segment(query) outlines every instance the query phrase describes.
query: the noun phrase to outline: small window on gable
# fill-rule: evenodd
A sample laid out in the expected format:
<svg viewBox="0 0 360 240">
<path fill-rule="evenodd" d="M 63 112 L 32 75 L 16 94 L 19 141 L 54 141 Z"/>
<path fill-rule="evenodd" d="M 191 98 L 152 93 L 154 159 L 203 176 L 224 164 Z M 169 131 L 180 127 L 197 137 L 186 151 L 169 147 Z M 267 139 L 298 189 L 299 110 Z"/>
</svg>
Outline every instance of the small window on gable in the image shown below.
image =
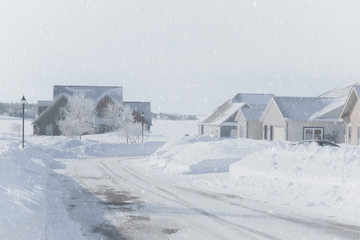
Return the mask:
<svg viewBox="0 0 360 240">
<path fill-rule="evenodd" d="M 65 107 L 60 107 L 59 110 L 59 115 L 61 118 L 65 118 L 65 114 L 66 116 L 65 111 Z"/>
</svg>

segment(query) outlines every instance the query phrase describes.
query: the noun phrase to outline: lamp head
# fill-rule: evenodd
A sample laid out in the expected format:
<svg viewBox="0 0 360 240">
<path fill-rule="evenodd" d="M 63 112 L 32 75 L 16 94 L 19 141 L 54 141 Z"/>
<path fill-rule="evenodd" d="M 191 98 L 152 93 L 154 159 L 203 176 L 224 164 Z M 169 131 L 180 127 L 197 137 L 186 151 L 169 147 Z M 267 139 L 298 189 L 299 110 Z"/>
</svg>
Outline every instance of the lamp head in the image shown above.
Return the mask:
<svg viewBox="0 0 360 240">
<path fill-rule="evenodd" d="M 21 103 L 24 104 L 26 103 L 26 100 L 24 96 L 23 96 L 21 100 Z"/>
</svg>

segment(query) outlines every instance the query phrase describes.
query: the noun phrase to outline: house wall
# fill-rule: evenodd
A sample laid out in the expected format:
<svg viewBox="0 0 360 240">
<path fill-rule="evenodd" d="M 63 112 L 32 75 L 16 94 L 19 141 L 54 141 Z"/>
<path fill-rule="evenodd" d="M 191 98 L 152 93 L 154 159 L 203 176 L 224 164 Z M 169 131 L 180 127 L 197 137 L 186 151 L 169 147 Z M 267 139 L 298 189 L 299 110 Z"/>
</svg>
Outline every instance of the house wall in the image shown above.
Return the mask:
<svg viewBox="0 0 360 240">
<path fill-rule="evenodd" d="M 346 135 L 346 139 L 348 144 L 356 145 L 360 145 L 360 136 L 357 134 L 359 133 L 358 128 L 360 128 L 360 102 L 358 99 L 349 117 L 350 122 L 347 125 L 346 130 L 347 134 Z M 351 142 L 348 141 L 348 127 L 350 123 L 351 125 Z"/>
<path fill-rule="evenodd" d="M 288 130 L 287 135 L 288 141 L 300 141 L 304 140 L 304 127 L 312 127 L 323 128 L 323 133 L 326 138 L 327 136 L 327 140 L 333 140 L 337 143 L 342 143 L 345 141 L 344 136 L 344 130 L 345 126 L 343 122 L 317 122 L 293 121 L 289 121 L 288 124 Z"/>
<path fill-rule="evenodd" d="M 220 129 L 220 137 L 237 137 L 237 126 L 222 126 Z"/>
<path fill-rule="evenodd" d="M 60 107 L 65 107 L 67 103 L 67 101 L 65 97 L 63 97 L 57 101 L 54 105 L 50 106 L 46 113 L 41 117 L 40 121 L 37 121 L 34 125 L 34 134 L 43 135 L 47 135 L 47 131 L 46 130 L 47 126 L 52 128 L 52 135 L 57 136 L 57 135 L 61 135 L 61 133 L 57 124 L 60 119 Z"/>
<path fill-rule="evenodd" d="M 258 120 L 249 120 L 247 126 L 247 138 L 258 140 L 264 139 L 263 138 L 263 124 Z"/>
<path fill-rule="evenodd" d="M 220 138 L 221 129 L 222 128 L 218 126 L 204 125 L 203 126 L 203 135 L 207 135 L 216 137 Z M 201 129 L 201 126 L 200 127 Z"/>
<path fill-rule="evenodd" d="M 247 138 L 247 122 L 244 117 L 242 113 L 241 115 L 240 113 L 239 118 L 237 122 L 237 137 L 240 138 Z"/>
<path fill-rule="evenodd" d="M 273 137 L 273 140 L 283 141 L 287 140 L 286 131 L 286 122 L 276 104 L 272 101 L 270 106 L 266 112 L 263 121 L 262 125 L 263 125 L 262 135 L 262 139 L 264 139 L 264 136 L 265 126 L 267 126 L 267 139 L 270 139 L 270 135 L 271 135 L 270 131 L 272 125 L 273 133 L 272 132 Z M 282 131 L 285 131 L 285 134 L 276 134 L 276 132 L 281 131 L 282 128 Z M 274 133 L 274 131 L 275 127 L 276 129 Z"/>
</svg>

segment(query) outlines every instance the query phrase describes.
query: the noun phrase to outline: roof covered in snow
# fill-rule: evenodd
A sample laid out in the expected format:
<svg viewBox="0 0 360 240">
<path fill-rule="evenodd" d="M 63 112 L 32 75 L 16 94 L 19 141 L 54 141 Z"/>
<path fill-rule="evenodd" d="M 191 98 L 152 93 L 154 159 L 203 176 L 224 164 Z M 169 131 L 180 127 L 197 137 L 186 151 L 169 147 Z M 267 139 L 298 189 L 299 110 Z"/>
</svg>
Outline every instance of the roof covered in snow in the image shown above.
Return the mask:
<svg viewBox="0 0 360 240">
<path fill-rule="evenodd" d="M 95 103 L 99 102 L 103 97 L 107 96 L 119 104 L 123 104 L 123 91 L 122 87 L 116 86 L 72 86 L 60 85 L 56 85 L 54 86 L 53 97 L 54 102 L 59 96 L 64 95 L 67 97 L 73 96 L 75 94 L 84 94 L 85 97 L 94 100 Z"/>
<path fill-rule="evenodd" d="M 201 122 L 202 124 L 215 125 L 221 125 L 226 122 L 235 122 L 235 118 L 240 108 L 245 107 L 247 107 L 246 103 L 242 102 L 234 102 L 230 99 L 217 108 Z"/>
<path fill-rule="evenodd" d="M 345 102 L 345 98 L 328 98 L 306 97 L 273 97 L 274 100 L 283 116 L 287 120 L 295 120 L 304 121 L 332 119 L 333 120 L 339 118 L 342 108 Z"/>
<path fill-rule="evenodd" d="M 264 111 L 264 109 L 256 109 L 246 108 L 242 108 L 241 110 L 240 108 L 239 114 L 242 114 L 246 120 L 260 120 L 261 117 Z M 238 120 L 238 117 L 237 118 Z"/>
<path fill-rule="evenodd" d="M 359 99 L 360 97 L 360 85 L 356 85 L 358 86 L 354 86 L 354 90 L 356 93 Z"/>
<path fill-rule="evenodd" d="M 358 87 L 360 86 L 360 82 L 353 82 L 333 89 L 319 96 L 319 97 L 324 98 L 346 98 L 349 94 L 353 86 L 354 87 Z"/>
<path fill-rule="evenodd" d="M 342 112 L 340 116 L 341 119 L 343 119 L 347 116 L 351 114 L 356 103 L 360 97 L 360 87 L 359 85 L 352 87 L 352 90 L 349 95 L 342 110 Z"/>
<path fill-rule="evenodd" d="M 239 93 L 231 100 L 234 102 L 244 102 L 249 106 L 252 108 L 261 109 L 265 109 L 267 104 L 274 95 L 272 94 L 251 94 L 243 93 Z"/>
<path fill-rule="evenodd" d="M 235 119 L 240 109 L 249 108 L 256 109 L 260 109 L 265 110 L 266 106 L 270 100 L 274 95 L 270 94 L 251 94 L 237 93 L 233 98 L 228 100 L 217 108 L 204 119 L 200 124 L 213 125 L 225 125 L 230 122 L 231 123 L 237 122 Z M 248 114 L 255 114 L 254 112 Z"/>
</svg>

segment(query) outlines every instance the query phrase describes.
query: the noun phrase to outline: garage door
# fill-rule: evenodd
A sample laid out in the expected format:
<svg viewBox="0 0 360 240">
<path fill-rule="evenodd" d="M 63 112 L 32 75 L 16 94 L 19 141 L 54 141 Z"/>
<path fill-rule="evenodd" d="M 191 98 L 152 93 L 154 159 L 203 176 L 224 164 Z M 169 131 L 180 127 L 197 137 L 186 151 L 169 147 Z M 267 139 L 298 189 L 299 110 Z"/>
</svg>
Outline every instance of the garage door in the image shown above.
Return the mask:
<svg viewBox="0 0 360 240">
<path fill-rule="evenodd" d="M 285 141 L 286 139 L 285 128 L 281 127 L 273 127 L 273 132 L 274 138 L 272 139 L 280 141 Z"/>
</svg>

